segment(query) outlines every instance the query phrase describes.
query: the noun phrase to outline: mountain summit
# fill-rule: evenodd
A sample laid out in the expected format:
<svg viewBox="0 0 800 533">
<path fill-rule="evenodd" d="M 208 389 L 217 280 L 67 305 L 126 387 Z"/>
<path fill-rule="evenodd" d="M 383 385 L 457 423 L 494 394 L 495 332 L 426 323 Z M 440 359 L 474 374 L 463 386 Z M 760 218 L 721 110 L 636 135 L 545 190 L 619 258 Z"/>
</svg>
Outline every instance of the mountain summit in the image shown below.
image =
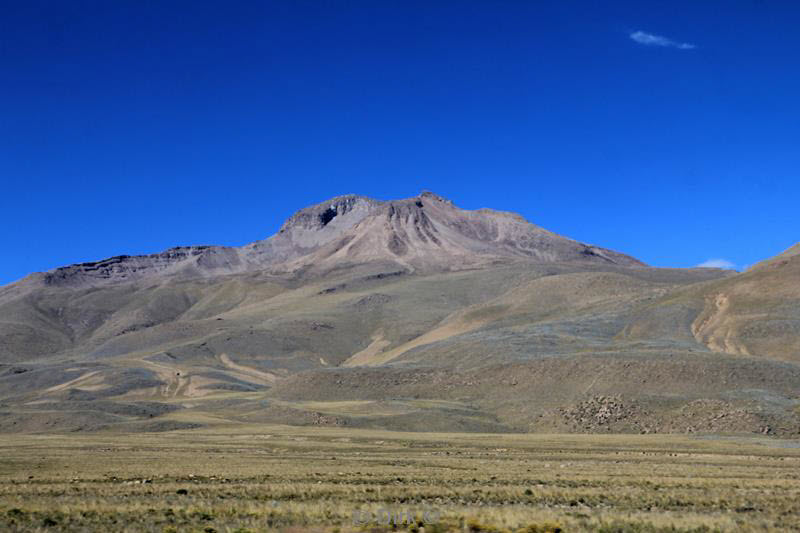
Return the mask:
<svg viewBox="0 0 800 533">
<path fill-rule="evenodd" d="M 458 208 L 451 202 L 431 192 L 423 191 L 419 196 L 402 200 L 380 201 L 356 195 L 341 196 L 299 211 L 286 222 L 277 235 L 248 247 L 269 263 L 283 262 L 294 267 L 313 265 L 318 269 L 375 261 L 394 262 L 413 271 L 449 271 L 489 264 L 505 258 L 522 258 L 536 262 L 601 262 L 630 266 L 643 264 L 628 256 L 561 237 L 528 222 L 516 214 L 486 209 L 471 211 Z"/>
</svg>

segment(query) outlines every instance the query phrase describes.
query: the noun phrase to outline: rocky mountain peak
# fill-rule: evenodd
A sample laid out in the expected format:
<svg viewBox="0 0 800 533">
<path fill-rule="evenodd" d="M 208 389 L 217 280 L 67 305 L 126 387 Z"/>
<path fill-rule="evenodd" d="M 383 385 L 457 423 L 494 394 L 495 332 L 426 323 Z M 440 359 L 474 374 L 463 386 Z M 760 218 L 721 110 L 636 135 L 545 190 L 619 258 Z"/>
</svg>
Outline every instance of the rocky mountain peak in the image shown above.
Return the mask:
<svg viewBox="0 0 800 533">
<path fill-rule="evenodd" d="M 383 203 L 368 197 L 352 194 L 335 197 L 323 202 L 301 209 L 291 216 L 282 226 L 279 233 L 283 233 L 299 228 L 306 230 L 320 230 L 338 218 L 339 222 L 346 218 L 353 220 L 362 218 Z"/>
<path fill-rule="evenodd" d="M 438 202 L 440 202 L 451 205 L 454 205 L 452 201 L 441 196 L 435 193 L 425 189 L 420 192 L 419 197 L 421 199 L 429 199 Z"/>
<path fill-rule="evenodd" d="M 643 265 L 634 258 L 562 237 L 530 223 L 519 215 L 486 209 L 472 211 L 459 208 L 450 201 L 430 191 L 422 191 L 418 196 L 381 202 L 361 199 L 366 205 L 354 216 L 356 209 L 348 204 L 339 207 L 336 201 L 325 202 L 299 212 L 308 223 L 294 223 L 291 240 L 311 252 L 311 246 L 318 246 L 311 254 L 295 254 L 294 267 L 328 269 L 347 264 L 357 264 L 377 261 L 398 263 L 408 269 L 419 271 L 449 271 L 491 264 L 499 260 L 529 260 L 539 262 L 588 262 L 637 266 Z"/>
</svg>

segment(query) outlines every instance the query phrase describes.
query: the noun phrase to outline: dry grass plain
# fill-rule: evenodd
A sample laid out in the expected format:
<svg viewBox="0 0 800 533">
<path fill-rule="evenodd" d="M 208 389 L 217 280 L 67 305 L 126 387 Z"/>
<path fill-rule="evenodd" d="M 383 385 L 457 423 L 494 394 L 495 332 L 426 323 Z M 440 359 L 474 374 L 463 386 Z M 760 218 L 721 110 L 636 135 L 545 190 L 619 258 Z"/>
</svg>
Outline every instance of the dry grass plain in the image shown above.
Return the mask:
<svg viewBox="0 0 800 533">
<path fill-rule="evenodd" d="M 518 435 L 406 433 L 363 430 L 240 424 L 203 429 L 144 434 L 97 433 L 93 434 L 0 435 L 0 531 L 165 531 L 231 532 L 284 530 L 301 531 L 385 531 L 389 530 L 464 531 L 784 531 L 800 529 L 800 446 L 796 441 L 761 438 L 654 435 Z M 417 519 L 411 524 L 385 525 L 368 517 L 381 509 L 411 514 Z M 362 523 L 354 524 L 353 513 L 357 510 Z"/>
</svg>

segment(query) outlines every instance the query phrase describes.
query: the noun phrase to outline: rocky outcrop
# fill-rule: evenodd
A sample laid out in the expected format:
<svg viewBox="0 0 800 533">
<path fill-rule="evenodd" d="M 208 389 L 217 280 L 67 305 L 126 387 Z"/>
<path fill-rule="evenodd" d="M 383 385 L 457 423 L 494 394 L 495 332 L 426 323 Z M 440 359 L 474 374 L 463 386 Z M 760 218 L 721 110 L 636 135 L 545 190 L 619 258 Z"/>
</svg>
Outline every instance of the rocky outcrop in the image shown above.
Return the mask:
<svg viewBox="0 0 800 533">
<path fill-rule="evenodd" d="M 569 426 L 575 431 L 593 433 L 607 431 L 629 431 L 648 433 L 652 431 L 647 422 L 651 415 L 646 410 L 635 402 L 623 399 L 621 395 L 607 396 L 603 395 L 589 398 L 572 406 L 559 409 L 558 413 Z"/>
<path fill-rule="evenodd" d="M 44 274 L 42 278 L 45 285 L 56 286 L 80 286 L 108 282 L 119 282 L 132 281 L 159 274 L 183 274 L 187 277 L 198 277 L 203 273 L 212 273 L 216 271 L 231 272 L 242 266 L 242 262 L 235 248 L 211 246 L 192 246 L 188 247 L 176 247 L 157 254 L 138 256 L 121 255 L 99 261 L 82 263 L 59 268 Z"/>
</svg>

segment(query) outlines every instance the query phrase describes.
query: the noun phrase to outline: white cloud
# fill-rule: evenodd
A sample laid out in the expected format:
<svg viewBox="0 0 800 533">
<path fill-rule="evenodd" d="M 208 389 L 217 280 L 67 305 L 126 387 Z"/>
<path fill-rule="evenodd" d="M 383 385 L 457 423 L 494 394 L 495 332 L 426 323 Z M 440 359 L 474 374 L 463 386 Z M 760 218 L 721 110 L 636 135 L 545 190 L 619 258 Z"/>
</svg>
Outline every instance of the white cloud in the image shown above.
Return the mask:
<svg viewBox="0 0 800 533">
<path fill-rule="evenodd" d="M 736 265 L 730 261 L 723 259 L 710 259 L 695 266 L 702 268 L 712 268 L 731 269 L 731 270 L 736 268 Z"/>
<path fill-rule="evenodd" d="M 677 42 L 665 37 L 648 33 L 641 31 L 637 31 L 630 34 L 629 37 L 634 41 L 641 44 L 649 46 L 671 47 L 685 50 L 697 48 L 694 44 Z"/>
</svg>

